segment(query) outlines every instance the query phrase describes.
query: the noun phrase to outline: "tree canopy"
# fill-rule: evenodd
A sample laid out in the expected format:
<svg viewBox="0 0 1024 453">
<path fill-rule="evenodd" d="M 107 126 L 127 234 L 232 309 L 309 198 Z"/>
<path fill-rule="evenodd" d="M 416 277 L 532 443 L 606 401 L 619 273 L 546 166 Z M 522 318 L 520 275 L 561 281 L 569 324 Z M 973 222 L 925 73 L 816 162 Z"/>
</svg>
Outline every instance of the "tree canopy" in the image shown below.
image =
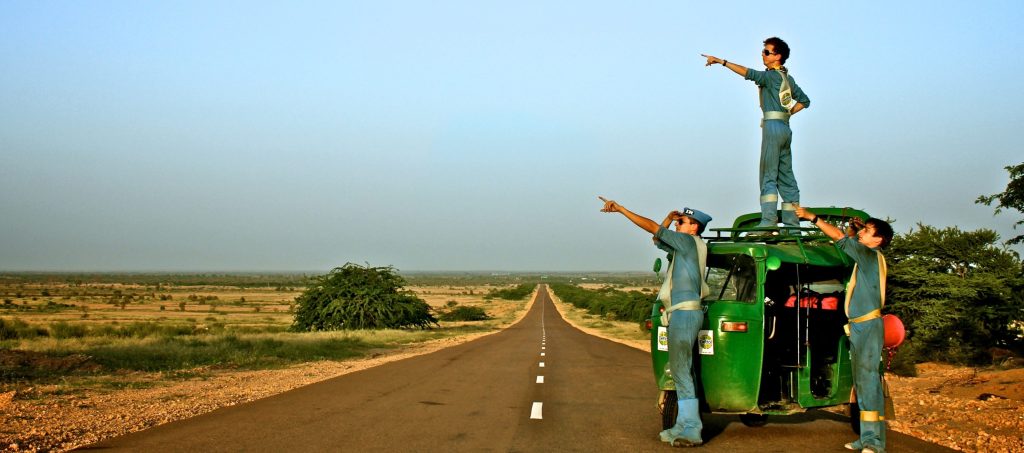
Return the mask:
<svg viewBox="0 0 1024 453">
<path fill-rule="evenodd" d="M 985 363 L 990 347 L 1020 349 L 1021 343 L 1019 322 L 1024 320 L 1024 267 L 1017 253 L 998 244 L 999 235 L 991 230 L 962 231 L 955 227 L 940 229 L 918 223 L 917 229 L 897 236 L 885 254 L 890 262 L 888 309 L 900 316 L 911 333 L 917 359 L 962 363 Z"/>
<path fill-rule="evenodd" d="M 357 329 L 404 328 L 410 327 L 427 328 L 437 324 L 437 320 L 430 312 L 430 306 L 410 291 L 404 289 L 405 282 L 393 267 L 373 267 L 347 263 L 325 275 L 315 278 L 315 283 L 311 285 L 296 299 L 297 307 L 292 330 L 309 331 Z"/>
<path fill-rule="evenodd" d="M 1009 172 L 1010 180 L 1004 192 L 986 196 L 979 196 L 975 203 L 984 204 L 990 207 L 993 202 L 997 202 L 995 212 L 995 214 L 999 214 L 1005 209 L 1014 209 L 1024 214 L 1024 162 L 1015 166 L 1008 166 L 1004 168 Z M 1024 243 L 1024 234 L 1009 239 L 1005 242 L 1010 245 Z M 1014 229 L 1018 226 L 1024 225 L 1024 218 L 1014 223 Z"/>
</svg>

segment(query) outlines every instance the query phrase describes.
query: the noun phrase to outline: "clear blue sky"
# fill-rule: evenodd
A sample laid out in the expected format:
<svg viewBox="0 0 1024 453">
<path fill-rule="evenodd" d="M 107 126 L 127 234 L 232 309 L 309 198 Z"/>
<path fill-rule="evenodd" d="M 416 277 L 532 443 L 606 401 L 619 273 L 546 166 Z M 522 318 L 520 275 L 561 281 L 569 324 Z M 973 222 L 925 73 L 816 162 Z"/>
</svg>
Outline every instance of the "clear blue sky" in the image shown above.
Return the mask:
<svg viewBox="0 0 1024 453">
<path fill-rule="evenodd" d="M 754 85 L 718 66 L 704 67 L 703 52 L 757 68 L 762 39 L 778 34 L 794 49 L 787 67 L 813 102 L 793 120 L 795 168 L 805 205 L 854 206 L 897 221 L 896 230 L 904 233 L 918 222 L 965 229 L 992 228 L 1008 238 L 1020 212 L 992 216 L 992 208 L 973 204 L 978 195 L 1002 191 L 1008 181 L 1004 167 L 1024 161 L 1022 68 L 1024 3 L 935 1 L 770 3 L 538 1 L 178 2 L 9 0 L 0 8 L 0 270 L 289 270 L 322 271 L 349 261 L 412 270 L 644 270 L 659 253 L 644 234 L 621 216 L 599 213 L 601 194 L 658 221 L 667 211 L 691 205 L 714 215 L 712 226 L 727 227 L 736 215 L 757 210 L 758 109 Z"/>
</svg>

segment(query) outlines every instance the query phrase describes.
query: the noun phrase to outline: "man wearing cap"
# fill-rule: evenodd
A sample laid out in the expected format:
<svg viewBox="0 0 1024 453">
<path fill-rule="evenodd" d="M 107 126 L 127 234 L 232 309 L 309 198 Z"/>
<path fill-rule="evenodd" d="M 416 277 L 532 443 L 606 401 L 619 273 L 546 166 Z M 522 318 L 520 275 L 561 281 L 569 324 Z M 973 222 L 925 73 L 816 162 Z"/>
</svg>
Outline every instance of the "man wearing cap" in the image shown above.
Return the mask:
<svg viewBox="0 0 1024 453">
<path fill-rule="evenodd" d="M 763 112 L 759 180 L 760 190 L 761 220 L 757 227 L 776 227 L 778 220 L 777 204 L 780 192 L 783 198 L 782 209 L 782 221 L 785 226 L 798 227 L 800 223 L 793 211 L 799 202 L 799 191 L 793 170 L 791 152 L 792 132 L 789 126 L 789 117 L 809 106 L 810 101 L 788 72 L 784 65 L 790 54 L 789 46 L 780 38 L 772 37 L 764 41 L 762 59 L 767 70 L 761 71 L 750 69 L 717 57 L 701 54 L 707 59 L 705 65 L 720 64 L 758 85 L 760 106 Z"/>
<path fill-rule="evenodd" d="M 605 203 L 601 212 L 620 212 L 642 229 L 654 235 L 656 246 L 670 253 L 669 278 L 663 291 L 671 295 L 666 312 L 668 322 L 668 340 L 670 369 L 675 384 L 678 401 L 678 412 L 675 426 L 658 434 L 661 440 L 677 447 L 689 447 L 702 445 L 701 431 L 702 427 L 694 382 L 692 350 L 703 321 L 703 313 L 700 300 L 707 292 L 703 277 L 706 253 L 706 245 L 700 236 L 712 218 L 699 210 L 689 208 L 670 212 L 660 225 L 649 219 L 634 213 L 615 202 L 599 197 Z M 675 231 L 667 229 L 674 220 L 676 224 Z"/>
<path fill-rule="evenodd" d="M 846 332 L 850 339 L 851 363 L 858 404 L 860 409 L 860 436 L 858 440 L 845 444 L 845 448 L 864 452 L 885 453 L 885 430 L 884 396 L 879 368 L 884 337 L 884 329 L 881 309 L 884 305 L 887 266 L 881 250 L 891 242 L 893 231 L 889 223 L 873 217 L 862 223 L 856 218 L 851 221 L 849 230 L 846 235 L 838 228 L 821 219 L 811 211 L 798 206 L 795 211 L 800 218 L 809 220 L 836 243 L 855 262 L 854 269 L 846 288 L 846 313 L 849 319 Z"/>
</svg>

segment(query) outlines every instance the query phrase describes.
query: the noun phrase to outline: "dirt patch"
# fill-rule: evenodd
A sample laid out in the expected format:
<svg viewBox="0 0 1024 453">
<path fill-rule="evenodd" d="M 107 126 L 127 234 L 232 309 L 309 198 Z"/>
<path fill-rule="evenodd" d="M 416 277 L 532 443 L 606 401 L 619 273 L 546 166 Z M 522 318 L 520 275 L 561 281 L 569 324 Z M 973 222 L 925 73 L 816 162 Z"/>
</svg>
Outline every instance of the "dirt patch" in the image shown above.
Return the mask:
<svg viewBox="0 0 1024 453">
<path fill-rule="evenodd" d="M 63 373 L 76 372 L 95 372 L 100 370 L 101 366 L 93 362 L 90 357 L 82 354 L 74 354 L 63 357 L 51 357 L 38 352 L 19 350 L 0 350 L 0 375 L 8 370 L 29 369 L 47 373 L 59 372 Z"/>
<path fill-rule="evenodd" d="M 894 430 L 958 450 L 984 452 L 1024 452 L 1024 369 L 978 369 L 939 364 L 926 363 L 917 365 L 918 377 L 887 376 L 895 406 L 897 419 L 889 424 Z"/>
</svg>

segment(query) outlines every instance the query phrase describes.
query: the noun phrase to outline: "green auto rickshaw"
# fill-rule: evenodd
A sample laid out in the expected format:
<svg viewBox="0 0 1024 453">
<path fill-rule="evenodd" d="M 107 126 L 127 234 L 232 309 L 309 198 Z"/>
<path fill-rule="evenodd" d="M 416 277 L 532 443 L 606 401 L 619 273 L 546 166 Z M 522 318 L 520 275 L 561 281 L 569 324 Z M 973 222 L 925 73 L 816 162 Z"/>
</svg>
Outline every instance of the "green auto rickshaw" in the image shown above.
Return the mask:
<svg viewBox="0 0 1024 453">
<path fill-rule="evenodd" d="M 706 280 L 712 291 L 703 301 L 705 316 L 693 356 L 698 396 L 703 412 L 735 414 L 748 426 L 764 426 L 768 415 L 787 415 L 813 408 L 839 405 L 851 402 L 852 379 L 848 340 L 842 328 L 847 321 L 844 309 L 845 288 L 854 264 L 831 240 L 816 228 L 756 228 L 761 214 L 753 213 L 738 217 L 731 228 L 710 228 L 713 237 L 705 237 L 708 247 Z M 663 430 L 674 425 L 677 410 L 674 384 L 668 364 L 667 328 L 659 325 L 660 313 L 665 309 L 658 300 L 652 306 L 650 330 L 653 370 L 661 395 L 659 401 Z M 823 219 L 844 230 L 854 217 L 864 221 L 870 217 L 860 209 L 832 208 L 809 208 Z"/>
</svg>

